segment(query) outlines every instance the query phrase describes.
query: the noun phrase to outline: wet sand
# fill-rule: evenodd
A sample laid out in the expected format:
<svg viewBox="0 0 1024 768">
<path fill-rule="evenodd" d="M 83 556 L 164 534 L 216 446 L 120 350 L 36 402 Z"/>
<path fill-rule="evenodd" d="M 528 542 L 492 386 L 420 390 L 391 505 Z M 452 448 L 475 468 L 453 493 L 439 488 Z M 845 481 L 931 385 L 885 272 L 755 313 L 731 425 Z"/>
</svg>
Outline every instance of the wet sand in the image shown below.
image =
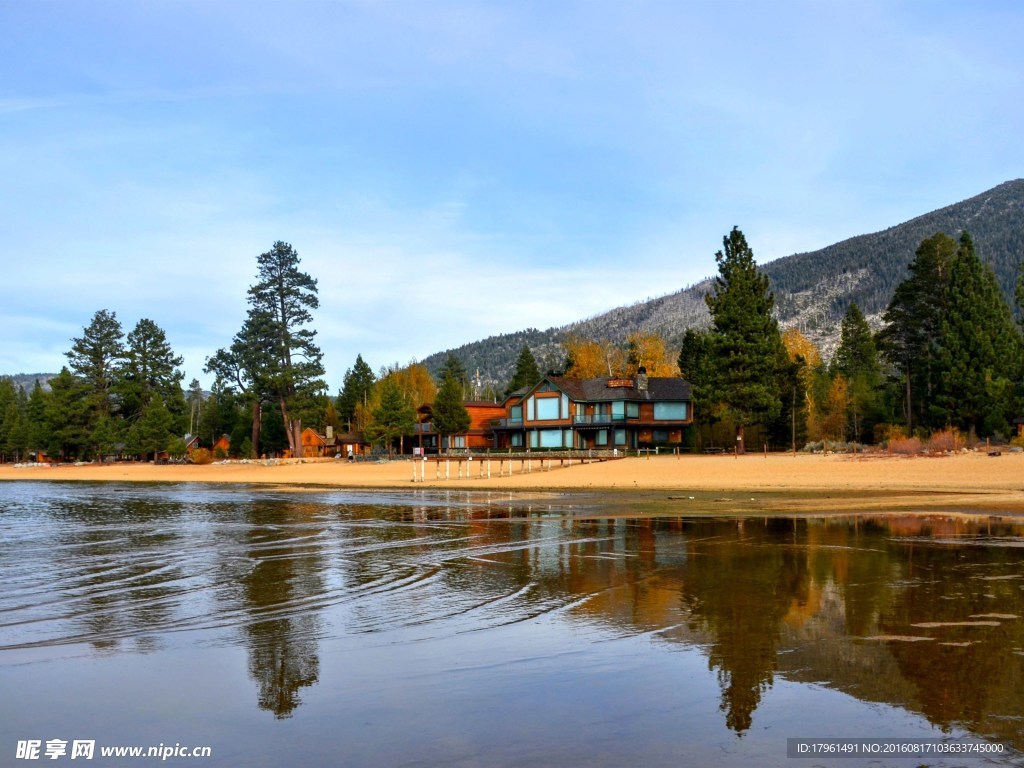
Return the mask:
<svg viewBox="0 0 1024 768">
<path fill-rule="evenodd" d="M 139 463 L 21 467 L 0 466 L 0 480 L 241 483 L 300 488 L 317 487 L 476 490 L 522 492 L 570 492 L 592 498 L 653 505 L 662 512 L 689 513 L 688 502 L 715 504 L 721 510 L 811 511 L 864 509 L 986 511 L 1002 514 L 1024 514 L 1024 453 L 1004 453 L 996 458 L 981 451 L 964 454 L 930 457 L 763 454 L 740 456 L 653 456 L 560 467 L 557 458 L 547 470 L 544 459 L 537 453 L 528 462 L 515 460 L 509 477 L 509 461 L 490 460 L 490 478 L 486 461 L 478 459 L 463 465 L 462 478 L 455 460 L 448 465 L 449 479 L 445 479 L 445 463 L 426 462 L 424 481 L 413 481 L 414 463 L 408 460 L 375 463 L 318 459 L 245 463 L 233 462 L 200 466 Z"/>
</svg>

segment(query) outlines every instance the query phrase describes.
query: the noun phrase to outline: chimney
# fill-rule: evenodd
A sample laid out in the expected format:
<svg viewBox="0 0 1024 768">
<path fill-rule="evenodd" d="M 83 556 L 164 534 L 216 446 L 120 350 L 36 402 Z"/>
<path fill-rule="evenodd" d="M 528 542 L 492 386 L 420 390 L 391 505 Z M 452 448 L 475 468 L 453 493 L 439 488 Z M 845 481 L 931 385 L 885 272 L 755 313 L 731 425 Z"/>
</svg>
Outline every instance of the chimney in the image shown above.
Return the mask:
<svg viewBox="0 0 1024 768">
<path fill-rule="evenodd" d="M 646 392 L 648 388 L 648 379 L 646 369 L 644 366 L 640 366 L 637 371 L 635 383 L 636 390 L 642 392 Z"/>
<path fill-rule="evenodd" d="M 329 425 L 327 426 L 326 427 L 326 433 L 325 435 L 328 440 L 332 439 L 334 435 L 333 434 L 333 426 Z"/>
</svg>

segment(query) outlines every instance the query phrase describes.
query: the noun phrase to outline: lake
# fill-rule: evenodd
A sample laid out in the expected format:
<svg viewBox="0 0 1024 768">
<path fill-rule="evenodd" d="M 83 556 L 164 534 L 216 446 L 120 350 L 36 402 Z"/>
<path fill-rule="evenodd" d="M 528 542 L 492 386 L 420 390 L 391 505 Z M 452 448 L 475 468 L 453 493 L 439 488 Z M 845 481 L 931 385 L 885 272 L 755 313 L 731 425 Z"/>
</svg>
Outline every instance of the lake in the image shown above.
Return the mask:
<svg viewBox="0 0 1024 768">
<path fill-rule="evenodd" d="M 774 517 L 631 517 L 628 504 L 581 496 L 530 498 L 498 493 L 287 491 L 231 486 L 7 482 L 0 492 L 0 766 L 50 763 L 269 766 L 791 766 L 1024 765 L 1024 523 L 992 517 L 877 515 Z M 891 753 L 789 757 L 790 739 L 925 740 L 937 751 L 917 758 Z M 167 760 L 104 756 L 100 749 L 133 746 L 166 750 Z M 210 757 L 183 756 L 185 750 L 209 747 Z M 970 755 L 947 751 L 973 742 Z"/>
</svg>

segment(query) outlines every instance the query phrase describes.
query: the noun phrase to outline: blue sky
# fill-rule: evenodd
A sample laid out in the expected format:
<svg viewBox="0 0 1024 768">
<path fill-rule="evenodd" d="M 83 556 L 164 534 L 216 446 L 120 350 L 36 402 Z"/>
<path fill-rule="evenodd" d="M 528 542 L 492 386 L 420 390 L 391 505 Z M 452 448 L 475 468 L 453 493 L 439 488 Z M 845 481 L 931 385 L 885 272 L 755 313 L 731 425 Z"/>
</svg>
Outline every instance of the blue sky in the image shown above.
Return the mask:
<svg viewBox="0 0 1024 768">
<path fill-rule="evenodd" d="M 401 363 L 497 333 L 558 325 L 683 287 L 715 272 L 714 253 L 733 224 L 741 226 L 761 263 L 893 225 L 1024 175 L 1024 7 L 1015 2 L 824 2 L 387 2 L 172 0 L 0 0 L 0 217 L 5 233 L 0 288 L 0 374 L 59 370 L 71 343 L 99 308 L 115 311 L 127 332 L 144 316 L 160 325 L 185 362 L 186 381 L 201 374 L 206 356 L 228 343 L 243 321 L 258 255 L 280 239 L 292 244 L 321 290 L 316 326 L 333 392 L 358 353 L 373 367 Z"/>
</svg>

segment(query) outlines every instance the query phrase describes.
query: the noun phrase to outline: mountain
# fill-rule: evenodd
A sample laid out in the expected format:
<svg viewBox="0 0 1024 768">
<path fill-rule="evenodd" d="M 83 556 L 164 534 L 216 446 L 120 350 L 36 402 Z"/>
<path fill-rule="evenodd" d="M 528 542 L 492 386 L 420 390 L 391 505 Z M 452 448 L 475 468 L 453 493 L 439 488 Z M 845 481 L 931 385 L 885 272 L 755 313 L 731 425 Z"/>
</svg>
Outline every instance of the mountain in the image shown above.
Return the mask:
<svg viewBox="0 0 1024 768">
<path fill-rule="evenodd" d="M 762 265 L 775 293 L 778 318 L 782 327 L 799 327 L 828 357 L 837 345 L 841 319 L 850 302 L 856 302 L 870 322 L 877 327 L 897 285 L 907 277 L 907 268 L 922 240 L 942 230 L 956 238 L 965 229 L 971 233 L 979 257 L 992 267 L 1008 301 L 1012 304 L 1018 267 L 1024 254 L 1024 178 L 1002 184 L 982 194 L 913 219 L 880 232 L 858 236 L 812 252 L 796 254 Z M 472 374 L 479 368 L 481 380 L 499 388 L 511 378 L 517 356 L 524 344 L 529 346 L 542 369 L 558 369 L 564 356 L 558 344 L 569 336 L 622 341 L 635 331 L 660 333 L 675 347 L 689 327 L 705 327 L 711 322 L 703 296 L 713 287 L 711 278 L 671 294 L 621 307 L 565 326 L 540 331 L 534 328 L 492 337 L 433 354 L 422 361 L 435 375 L 449 353 L 459 357 Z"/>
<path fill-rule="evenodd" d="M 35 373 L 31 374 L 19 374 L 3 377 L 11 380 L 15 386 L 21 388 L 27 393 L 31 393 L 37 380 L 38 380 L 42 388 L 47 391 L 50 390 L 49 381 L 57 375 L 53 373 Z"/>
</svg>

